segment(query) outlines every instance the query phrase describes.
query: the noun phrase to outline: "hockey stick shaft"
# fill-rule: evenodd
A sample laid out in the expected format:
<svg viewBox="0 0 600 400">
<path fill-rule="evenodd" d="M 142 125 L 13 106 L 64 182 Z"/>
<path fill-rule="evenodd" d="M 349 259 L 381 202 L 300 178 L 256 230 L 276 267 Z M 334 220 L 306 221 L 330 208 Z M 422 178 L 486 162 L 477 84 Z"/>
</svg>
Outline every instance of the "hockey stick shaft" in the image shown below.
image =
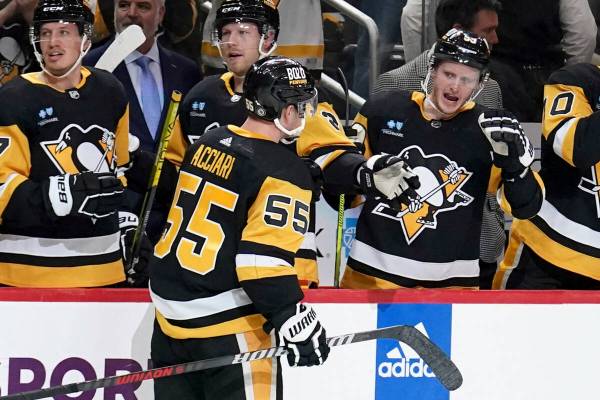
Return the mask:
<svg viewBox="0 0 600 400">
<path fill-rule="evenodd" d="M 342 253 L 343 228 L 345 212 L 345 195 L 341 194 L 339 197 L 338 208 L 338 214 L 336 232 L 336 247 L 334 271 L 334 287 L 338 288 L 339 284 L 341 265 Z M 345 120 L 344 124 L 345 128 L 349 128 L 349 91 L 346 78 L 341 68 L 337 68 L 337 72 L 343 88 L 345 96 Z"/>
<path fill-rule="evenodd" d="M 286 347 L 274 347 L 266 349 L 236 354 L 141 371 L 128 374 L 69 384 L 4 396 L 0 396 L 0 400 L 32 400 L 78 392 L 141 382 L 146 380 L 155 379 L 214 368 L 281 356 L 287 353 Z M 422 358 L 443 385 L 449 390 L 456 390 L 462 383 L 462 376 L 459 370 L 443 351 L 428 338 L 414 327 L 401 325 L 342 335 L 328 338 L 327 342 L 330 347 L 334 347 L 379 339 L 394 339 L 406 343 Z"/>
<path fill-rule="evenodd" d="M 136 25 L 130 25 L 117 35 L 114 40 L 98 60 L 94 68 L 102 69 L 111 72 L 132 52 L 142 44 L 143 44 L 146 38 L 140 26 Z"/>
<path fill-rule="evenodd" d="M 141 247 L 142 236 L 148 222 L 155 196 L 163 164 L 167 146 L 174 129 L 179 105 L 182 97 L 182 93 L 178 91 L 174 90 L 171 95 L 171 99 L 159 141 L 158 149 L 148 183 L 148 188 L 142 204 L 139 223 L 134 236 L 130 257 L 128 257 L 129 263 L 126 270 L 131 271 L 139 260 L 139 255 Z"/>
</svg>

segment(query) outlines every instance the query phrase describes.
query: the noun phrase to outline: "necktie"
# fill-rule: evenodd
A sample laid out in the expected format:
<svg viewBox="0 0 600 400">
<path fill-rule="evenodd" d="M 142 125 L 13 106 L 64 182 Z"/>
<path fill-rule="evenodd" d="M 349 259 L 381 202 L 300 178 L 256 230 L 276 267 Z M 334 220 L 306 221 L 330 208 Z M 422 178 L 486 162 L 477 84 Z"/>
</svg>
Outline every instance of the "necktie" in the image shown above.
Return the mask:
<svg viewBox="0 0 600 400">
<path fill-rule="evenodd" d="M 152 60 L 144 55 L 135 60 L 136 64 L 141 68 L 140 84 L 143 114 L 148 128 L 153 138 L 155 138 L 161 114 L 161 110 L 159 92 L 155 79 L 150 70 L 149 65 Z"/>
</svg>

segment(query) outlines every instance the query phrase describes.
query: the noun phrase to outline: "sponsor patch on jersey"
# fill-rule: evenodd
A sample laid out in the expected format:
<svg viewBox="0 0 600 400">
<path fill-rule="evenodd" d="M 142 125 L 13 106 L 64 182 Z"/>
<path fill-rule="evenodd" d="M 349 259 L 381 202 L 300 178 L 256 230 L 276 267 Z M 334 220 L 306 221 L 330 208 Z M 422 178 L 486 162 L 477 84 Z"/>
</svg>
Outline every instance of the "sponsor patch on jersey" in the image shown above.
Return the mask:
<svg viewBox="0 0 600 400">
<path fill-rule="evenodd" d="M 426 229 L 437 229 L 438 215 L 444 212 L 448 212 L 472 203 L 474 198 L 461 189 L 473 174 L 443 154 L 425 154 L 419 146 L 408 146 L 399 155 L 407 161 L 419 178 L 420 186 L 416 191 L 418 197 L 410 199 L 412 205 L 401 204 L 401 211 L 391 208 L 388 203 L 380 202 L 371 213 L 400 222 L 407 244 L 411 243 Z"/>
<path fill-rule="evenodd" d="M 54 122 L 58 122 L 58 118 L 54 115 L 54 111 L 53 107 L 47 107 L 40 109 L 38 113 L 39 121 L 37 122 L 38 126 L 43 126 L 49 123 Z"/>
<path fill-rule="evenodd" d="M 403 400 L 432 399 L 445 400 L 449 399 L 449 392 L 437 380 L 429 367 L 417 353 L 409 346 L 397 340 L 386 339 L 377 341 L 375 377 L 375 398 L 379 400 L 398 399 L 400 393 Z M 446 354 L 451 355 L 451 318 L 452 306 L 448 304 L 379 304 L 378 309 L 378 318 L 377 327 L 381 328 L 396 325 L 407 325 L 414 326 L 426 336 L 439 346 Z"/>
<path fill-rule="evenodd" d="M 385 135 L 389 135 L 399 137 L 404 137 L 404 135 L 401 131 L 402 128 L 404 124 L 402 121 L 390 120 L 386 122 L 386 128 L 381 129 L 381 133 Z"/>
<path fill-rule="evenodd" d="M 193 101 L 191 105 L 191 110 L 188 114 L 192 117 L 202 117 L 202 118 L 206 117 L 205 109 L 206 107 L 206 102 L 200 101 Z"/>
</svg>

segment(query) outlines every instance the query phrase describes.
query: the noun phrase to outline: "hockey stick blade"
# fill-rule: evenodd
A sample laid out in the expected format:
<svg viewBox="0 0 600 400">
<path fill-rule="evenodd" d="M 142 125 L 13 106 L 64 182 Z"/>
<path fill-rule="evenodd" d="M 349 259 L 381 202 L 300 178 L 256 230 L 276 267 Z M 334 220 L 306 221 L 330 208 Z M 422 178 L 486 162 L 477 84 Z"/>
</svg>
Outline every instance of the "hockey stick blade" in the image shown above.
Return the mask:
<svg viewBox="0 0 600 400">
<path fill-rule="evenodd" d="M 265 349 L 163 367 L 128 374 L 69 384 L 4 396 L 0 396 L 0 400 L 33 400 L 121 385 L 136 383 L 151 379 L 156 379 L 219 367 L 281 356 L 288 353 L 284 346 Z M 422 358 L 443 385 L 449 390 L 454 390 L 462 385 L 462 375 L 458 369 L 442 350 L 423 334 L 412 326 L 399 325 L 374 330 L 348 334 L 327 338 L 328 346 L 334 347 L 379 339 L 394 339 L 406 343 Z"/>
<path fill-rule="evenodd" d="M 132 52 L 140 46 L 146 39 L 141 27 L 137 25 L 130 25 L 120 33 L 102 55 L 96 63 L 95 68 L 102 69 L 111 72 Z"/>
</svg>

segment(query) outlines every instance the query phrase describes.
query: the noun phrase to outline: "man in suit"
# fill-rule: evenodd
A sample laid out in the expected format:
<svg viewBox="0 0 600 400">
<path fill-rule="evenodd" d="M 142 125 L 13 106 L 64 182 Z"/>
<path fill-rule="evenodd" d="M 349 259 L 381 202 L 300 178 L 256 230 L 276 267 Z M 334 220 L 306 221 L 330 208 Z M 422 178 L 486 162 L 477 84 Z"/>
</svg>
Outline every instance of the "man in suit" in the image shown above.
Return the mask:
<svg viewBox="0 0 600 400">
<path fill-rule="evenodd" d="M 128 180 L 127 201 L 132 214 L 122 216 L 123 221 L 136 220 L 141 208 L 154 158 L 163 124 L 166 117 L 171 92 L 176 89 L 184 94 L 201 79 L 200 71 L 193 61 L 166 49 L 156 41 L 156 35 L 165 15 L 165 0 L 115 0 L 114 24 L 117 34 L 121 32 L 128 26 L 134 24 L 141 27 L 146 37 L 145 41 L 121 63 L 117 67 L 113 73 L 123 84 L 129 99 L 130 133 L 139 139 L 139 151 L 132 153 L 133 165 L 125 174 Z M 166 212 L 153 213 L 146 229 L 151 240 L 157 240 Z M 84 65 L 94 65 L 112 42 L 110 41 L 90 51 L 84 59 Z M 130 152 L 134 149 L 130 145 Z"/>
</svg>

